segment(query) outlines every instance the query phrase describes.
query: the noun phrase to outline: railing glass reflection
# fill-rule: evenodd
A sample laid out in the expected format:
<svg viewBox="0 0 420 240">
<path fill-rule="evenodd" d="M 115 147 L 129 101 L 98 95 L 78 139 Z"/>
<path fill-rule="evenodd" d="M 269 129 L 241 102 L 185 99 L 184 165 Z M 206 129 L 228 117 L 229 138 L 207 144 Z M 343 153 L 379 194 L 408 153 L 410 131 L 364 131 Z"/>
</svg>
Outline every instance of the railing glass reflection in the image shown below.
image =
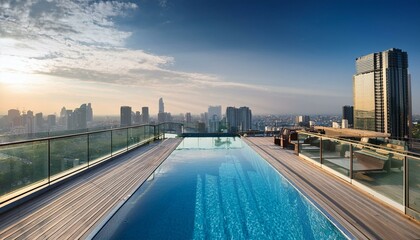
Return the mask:
<svg viewBox="0 0 420 240">
<path fill-rule="evenodd" d="M 0 206 L 4 203 L 21 195 L 40 187 L 48 186 L 52 182 L 73 174 L 105 160 L 148 142 L 162 137 L 166 130 L 171 126 L 171 132 L 175 125 L 183 125 L 179 123 L 173 123 L 169 124 L 164 123 L 155 125 L 145 125 L 80 133 L 64 136 L 49 137 L 42 139 L 24 141 L 0 144 Z"/>
<path fill-rule="evenodd" d="M 322 167 L 327 167 L 333 170 L 332 172 L 341 177 L 345 177 L 350 183 L 355 184 L 388 203 L 404 211 L 406 207 L 420 214 L 420 158 L 415 153 L 398 151 L 380 146 L 374 146 L 353 141 L 333 138 L 318 134 L 300 131 L 298 132 L 299 146 L 299 154 L 305 157 L 316 161 L 320 163 Z M 322 158 L 321 162 L 316 160 Z"/>
<path fill-rule="evenodd" d="M 414 157 L 407 157 L 408 167 L 408 188 L 409 194 L 408 203 L 408 207 L 420 213 L 420 158 Z"/>
<path fill-rule="evenodd" d="M 54 180 L 63 176 L 71 172 L 75 169 L 79 169 L 87 166 L 88 162 L 88 154 L 87 135 L 78 136 L 65 138 L 54 139 L 50 140 L 50 172 L 51 180 Z"/>
<path fill-rule="evenodd" d="M 89 134 L 89 164 L 95 164 L 95 163 L 107 158 L 111 156 L 111 133 L 112 132 L 108 131 L 106 132 L 102 132 Z"/>
<path fill-rule="evenodd" d="M 319 163 L 320 163 L 321 158 L 320 157 L 320 138 L 316 136 L 307 135 L 303 133 L 299 135 L 299 152 L 305 156 Z"/>
<path fill-rule="evenodd" d="M 351 160 L 350 155 L 350 144 L 345 143 L 331 139 L 322 139 L 322 164 L 334 170 L 338 173 L 349 178 L 350 174 L 350 164 Z"/>
<path fill-rule="evenodd" d="M 10 193 L 10 198 L 23 193 L 18 190 L 31 186 L 38 186 L 48 182 L 48 141 L 33 141 L 35 142 L 24 143 L 12 145 L 0 146 L 0 202 L 5 200 L 4 195 Z"/>
</svg>

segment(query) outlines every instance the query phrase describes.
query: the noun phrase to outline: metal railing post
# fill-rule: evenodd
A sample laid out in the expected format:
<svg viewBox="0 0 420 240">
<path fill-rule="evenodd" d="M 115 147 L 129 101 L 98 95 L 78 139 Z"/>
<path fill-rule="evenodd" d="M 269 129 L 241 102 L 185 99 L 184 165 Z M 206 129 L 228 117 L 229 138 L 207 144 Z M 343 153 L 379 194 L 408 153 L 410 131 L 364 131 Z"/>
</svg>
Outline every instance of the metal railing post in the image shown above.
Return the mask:
<svg viewBox="0 0 420 240">
<path fill-rule="evenodd" d="M 353 144 L 350 144 L 350 169 L 349 173 L 350 175 L 350 179 L 353 179 Z"/>
<path fill-rule="evenodd" d="M 403 186 L 403 203 L 405 208 L 404 209 L 404 213 L 406 213 L 406 210 L 409 206 L 409 180 L 408 161 L 407 156 L 404 156 L 403 165 Z"/>
<path fill-rule="evenodd" d="M 48 184 L 50 183 L 51 179 L 51 157 L 50 142 L 52 140 L 48 140 L 47 148 L 48 154 L 47 158 L 48 164 Z"/>
<path fill-rule="evenodd" d="M 113 144 L 113 130 L 111 130 L 111 140 L 110 138 L 111 142 L 110 148 L 111 152 L 111 158 L 113 155 L 113 148 L 112 150 Z"/>
<path fill-rule="evenodd" d="M 297 155 L 301 154 L 300 153 L 300 145 L 299 134 L 297 134 Z"/>
<path fill-rule="evenodd" d="M 128 151 L 129 145 L 129 133 L 128 129 L 130 128 L 127 128 L 126 131 L 126 151 Z"/>
<path fill-rule="evenodd" d="M 87 162 L 89 168 L 90 165 L 90 143 L 89 132 L 87 135 Z"/>
<path fill-rule="evenodd" d="M 320 137 L 320 147 L 319 145 L 320 151 L 320 163 L 322 166 L 323 162 L 323 149 L 322 145 L 323 147 L 322 141 L 322 137 Z"/>
</svg>

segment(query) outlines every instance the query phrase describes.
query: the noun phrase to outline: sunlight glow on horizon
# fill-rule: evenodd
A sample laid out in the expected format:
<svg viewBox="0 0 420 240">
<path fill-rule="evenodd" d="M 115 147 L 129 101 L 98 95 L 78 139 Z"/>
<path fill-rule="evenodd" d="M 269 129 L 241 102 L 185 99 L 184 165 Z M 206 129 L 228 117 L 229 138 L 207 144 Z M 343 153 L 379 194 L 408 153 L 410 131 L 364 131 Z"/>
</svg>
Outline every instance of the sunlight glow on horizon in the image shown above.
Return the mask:
<svg viewBox="0 0 420 240">
<path fill-rule="evenodd" d="M 248 10 L 246 5 L 233 10 L 229 2 L 220 2 L 220 11 L 211 4 L 177 6 L 175 2 L 163 7 L 154 2 L 127 1 L 24 0 L 20 1 L 4 0 L 0 6 L 0 114 L 7 114 L 7 109 L 31 110 L 37 112 L 58 113 L 63 106 L 73 109 L 84 103 L 92 103 L 95 113 L 99 115 L 118 115 L 120 106 L 129 105 L 136 111 L 148 105 L 151 115 L 157 113 L 159 97 L 163 97 L 167 111 L 173 114 L 189 112 L 196 114 L 206 112 L 209 105 L 236 106 L 248 106 L 257 114 L 273 113 L 324 114 L 340 113 L 342 105 L 352 105 L 352 76 L 354 69 L 353 57 L 339 63 L 332 56 L 329 63 L 325 65 L 325 57 L 333 54 L 327 51 L 330 46 L 318 46 L 321 40 L 328 44 L 326 40 L 315 38 L 309 30 L 303 27 L 288 32 L 288 27 L 298 24 L 312 27 L 313 19 L 295 19 L 284 12 L 290 19 L 284 19 L 278 12 L 283 10 L 260 5 L 254 6 L 269 11 L 265 14 L 255 12 L 242 22 L 228 21 L 221 25 L 211 17 L 225 14 L 234 16 Z M 418 114 L 420 105 L 416 105 L 419 94 L 415 64 L 413 68 L 413 112 Z M 337 30 L 341 26 L 328 23 L 326 30 Z M 305 55 L 293 49 L 303 43 Z M 334 32 L 334 36 L 345 37 L 347 32 Z M 269 39 L 263 33 L 281 33 Z M 162 26 L 161 21 L 171 17 L 179 21 L 166 21 Z M 200 11 L 208 13 L 209 19 L 203 19 Z M 275 17 L 278 22 L 273 25 L 268 16 Z M 337 64 L 339 70 L 331 71 L 332 64 Z M 246 23 L 253 22 L 255 16 L 256 25 L 249 27 Z M 177 19 L 176 14 L 185 14 L 184 19 Z M 300 7 L 291 3 L 284 8 Z M 324 51 L 318 63 L 318 53 Z M 289 33 L 290 37 L 284 38 L 283 33 Z M 311 44 L 318 45 L 311 50 Z"/>
</svg>

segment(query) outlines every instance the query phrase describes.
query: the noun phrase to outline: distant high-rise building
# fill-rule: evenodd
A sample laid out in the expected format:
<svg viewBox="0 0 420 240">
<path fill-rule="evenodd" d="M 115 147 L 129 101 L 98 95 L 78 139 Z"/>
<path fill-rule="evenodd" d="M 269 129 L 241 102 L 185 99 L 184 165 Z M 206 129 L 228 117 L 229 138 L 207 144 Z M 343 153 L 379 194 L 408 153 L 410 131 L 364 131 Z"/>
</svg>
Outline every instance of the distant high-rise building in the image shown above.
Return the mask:
<svg viewBox="0 0 420 240">
<path fill-rule="evenodd" d="M 92 122 L 93 120 L 93 110 L 91 104 L 92 103 L 88 103 L 87 105 L 86 112 L 86 121 L 88 122 Z"/>
<path fill-rule="evenodd" d="M 80 107 L 80 108 L 74 110 L 74 115 L 76 115 L 76 129 L 87 129 L 87 106 L 86 104 L 82 104 Z"/>
<path fill-rule="evenodd" d="M 226 112 L 226 123 L 228 131 L 233 133 L 236 132 L 247 131 L 251 129 L 252 123 L 252 111 L 247 107 L 240 107 L 239 109 L 234 107 L 227 107 Z"/>
<path fill-rule="evenodd" d="M 219 104 L 218 106 L 209 106 L 208 109 L 208 118 L 210 119 L 214 117 L 215 115 L 219 120 L 220 121 L 222 117 L 222 108 Z"/>
<path fill-rule="evenodd" d="M 149 123 L 150 121 L 149 112 L 149 108 L 147 107 L 142 107 L 142 123 L 145 124 Z"/>
<path fill-rule="evenodd" d="M 157 113 L 164 113 L 165 112 L 164 109 L 164 103 L 162 98 L 160 98 L 159 101 L 159 112 Z"/>
<path fill-rule="evenodd" d="M 215 133 L 219 132 L 220 119 L 216 116 L 218 115 L 213 115 L 212 117 L 208 119 L 208 132 L 211 133 Z"/>
<path fill-rule="evenodd" d="M 12 127 L 20 126 L 21 124 L 21 120 L 20 111 L 17 109 L 12 109 L 8 110 L 8 119 L 11 124 Z"/>
<path fill-rule="evenodd" d="M 127 126 L 131 126 L 132 122 L 132 111 L 131 107 L 127 106 L 121 106 L 120 113 L 120 125 L 123 127 Z"/>
<path fill-rule="evenodd" d="M 26 114 L 27 116 L 26 131 L 29 133 L 34 133 L 34 116 L 33 111 L 28 110 Z"/>
<path fill-rule="evenodd" d="M 56 115 L 49 115 L 47 116 L 47 120 L 48 128 L 50 129 L 55 126 L 56 126 Z"/>
<path fill-rule="evenodd" d="M 354 128 L 387 133 L 396 138 L 407 138 L 410 136 L 411 116 L 411 96 L 410 81 L 408 71 L 408 60 L 407 53 L 399 49 L 392 48 L 383 52 L 375 53 L 360 57 L 356 59 L 356 73 L 353 77 L 354 120 Z"/>
<path fill-rule="evenodd" d="M 297 126 L 304 127 L 309 127 L 310 125 L 310 116 L 306 115 L 299 115 L 301 116 L 296 116 L 296 120 L 295 121 Z"/>
<path fill-rule="evenodd" d="M 136 111 L 134 118 L 134 123 L 136 124 L 140 124 L 141 122 L 141 115 L 140 111 Z"/>
<path fill-rule="evenodd" d="M 73 115 L 73 111 L 71 110 L 66 110 L 65 122 L 66 130 L 72 130 L 76 129 L 75 119 Z"/>
<path fill-rule="evenodd" d="M 347 119 L 342 119 L 342 123 L 341 128 L 346 129 L 344 128 L 349 128 L 348 121 Z"/>
<path fill-rule="evenodd" d="M 251 130 L 252 122 L 252 114 L 251 110 L 247 107 L 241 107 L 238 109 L 239 125 L 239 130 L 242 131 L 246 131 Z"/>
<path fill-rule="evenodd" d="M 35 115 L 34 124 L 35 128 L 34 131 L 36 132 L 40 132 L 44 131 L 44 127 L 43 129 L 44 124 L 43 113 L 38 113 L 36 114 Z"/>
<path fill-rule="evenodd" d="M 187 112 L 185 116 L 186 116 L 186 123 L 192 123 L 192 116 L 190 112 Z"/>
<path fill-rule="evenodd" d="M 353 127 L 353 114 L 354 110 L 353 106 L 351 106 L 345 105 L 347 106 L 343 106 L 342 113 L 342 118 L 343 120 L 347 120 L 348 127 L 351 128 Z"/>
<path fill-rule="evenodd" d="M 60 112 L 59 125 L 66 126 L 67 126 L 67 111 L 65 107 L 62 107 L 61 111 Z"/>
<path fill-rule="evenodd" d="M 209 106 L 208 109 L 208 132 L 211 133 L 215 133 L 219 131 L 219 125 L 222 115 L 221 110 L 221 106 Z"/>
<path fill-rule="evenodd" d="M 233 132 L 233 133 L 238 131 L 238 112 L 236 108 L 234 107 L 227 107 L 226 112 L 226 122 L 227 128 L 229 132 Z"/>
</svg>

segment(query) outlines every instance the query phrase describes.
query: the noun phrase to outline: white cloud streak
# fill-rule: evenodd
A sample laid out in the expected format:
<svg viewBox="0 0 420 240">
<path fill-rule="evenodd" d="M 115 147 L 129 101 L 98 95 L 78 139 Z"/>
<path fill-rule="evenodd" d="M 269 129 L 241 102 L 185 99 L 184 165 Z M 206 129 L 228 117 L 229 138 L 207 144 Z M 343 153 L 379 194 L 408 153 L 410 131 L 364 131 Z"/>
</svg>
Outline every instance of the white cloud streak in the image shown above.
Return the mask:
<svg viewBox="0 0 420 240">
<path fill-rule="evenodd" d="M 141 7 L 133 3 L 112 1 L 72 0 L 25 0 L 19 1 L 7 0 L 0 3 L 0 71 L 42 74 L 81 80 L 85 81 L 137 86 L 160 91 L 174 92 L 195 91 L 213 92 L 213 96 L 220 90 L 230 90 L 237 93 L 255 91 L 270 94 L 282 94 L 286 95 L 297 94 L 305 96 L 326 95 L 331 96 L 331 93 L 293 88 L 265 86 L 227 81 L 219 76 L 197 73 L 169 70 L 168 66 L 174 64 L 174 58 L 169 56 L 160 56 L 137 49 L 130 49 L 125 46 L 127 40 L 133 33 L 119 29 L 116 18 L 129 17 L 130 13 Z M 160 0 L 160 5 L 165 8 L 167 0 Z"/>
</svg>

